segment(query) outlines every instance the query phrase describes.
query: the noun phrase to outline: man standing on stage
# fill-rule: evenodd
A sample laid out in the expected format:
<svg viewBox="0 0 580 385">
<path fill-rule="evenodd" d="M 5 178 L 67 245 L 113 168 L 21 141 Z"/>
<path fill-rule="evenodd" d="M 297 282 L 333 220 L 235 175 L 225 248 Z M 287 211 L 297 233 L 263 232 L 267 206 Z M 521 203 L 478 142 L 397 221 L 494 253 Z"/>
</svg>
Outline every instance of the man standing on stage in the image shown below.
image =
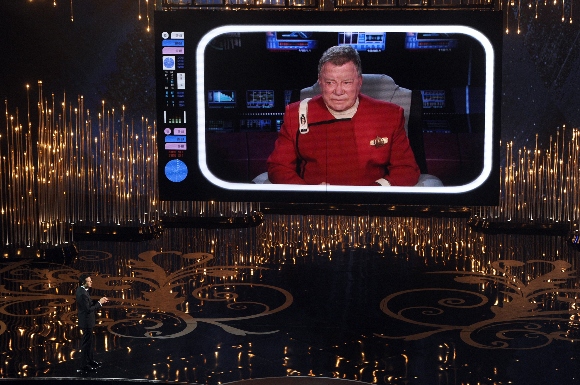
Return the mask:
<svg viewBox="0 0 580 385">
<path fill-rule="evenodd" d="M 79 371 L 84 372 L 88 372 L 95 371 L 101 364 L 93 359 L 94 342 L 93 328 L 95 325 L 96 319 L 95 312 L 108 302 L 108 297 L 103 297 L 98 300 L 91 300 L 88 292 L 92 285 L 92 278 L 87 274 L 82 274 L 79 279 L 80 285 L 76 292 L 76 299 L 78 314 L 78 325 L 82 332 L 81 351 L 81 366 Z"/>
</svg>

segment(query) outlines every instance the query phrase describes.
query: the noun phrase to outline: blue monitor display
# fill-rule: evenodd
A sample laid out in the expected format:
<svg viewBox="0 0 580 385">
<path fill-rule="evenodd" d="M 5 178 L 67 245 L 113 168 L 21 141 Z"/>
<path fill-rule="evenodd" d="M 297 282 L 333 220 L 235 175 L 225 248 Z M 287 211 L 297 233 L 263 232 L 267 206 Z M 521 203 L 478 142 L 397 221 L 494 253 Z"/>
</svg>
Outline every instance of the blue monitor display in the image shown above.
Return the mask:
<svg viewBox="0 0 580 385">
<path fill-rule="evenodd" d="M 445 33 L 407 33 L 405 44 L 405 48 L 412 50 L 438 50 L 443 51 L 455 49 L 458 45 L 458 39 L 453 34 Z"/>
<path fill-rule="evenodd" d="M 236 92 L 232 90 L 208 90 L 208 108 L 234 108 L 236 104 Z"/>
<path fill-rule="evenodd" d="M 185 10 L 178 12 L 155 12 L 158 144 L 159 148 L 159 191 L 161 200 L 195 200 L 330 203 L 436 205 L 496 205 L 499 201 L 499 175 L 502 12 L 442 11 L 370 11 L 318 12 L 286 11 L 232 12 L 205 10 Z M 283 141 L 296 144 L 289 149 L 297 153 L 295 173 L 300 177 L 312 161 L 297 157 L 310 149 L 324 155 L 315 162 L 330 175 L 362 163 L 361 156 L 373 164 L 373 151 L 391 149 L 400 140 L 408 144 L 405 154 L 413 158 L 420 173 L 417 184 L 345 183 L 321 183 L 281 181 L 272 171 L 274 149 Z M 344 119 L 311 121 L 317 110 L 310 103 L 323 100 L 317 67 L 320 57 L 330 46 L 348 44 L 359 53 L 362 65 L 360 94 L 354 114 Z M 354 127 L 365 119 L 372 125 L 391 120 L 377 115 L 378 110 L 362 107 L 366 97 L 386 101 L 403 113 L 398 136 L 379 135 L 356 128 L 352 138 L 343 137 L 331 129 L 336 122 Z M 289 111 L 298 111 L 299 101 L 308 99 L 304 136 L 290 126 L 301 119 Z M 385 167 L 385 179 L 396 172 Z M 340 145 L 333 144 L 336 137 L 342 137 Z"/>
<path fill-rule="evenodd" d="M 309 52 L 312 50 L 317 48 L 318 42 L 311 31 L 272 31 L 266 33 L 266 46 L 269 51 L 290 51 Z"/>
<path fill-rule="evenodd" d="M 386 50 L 386 33 L 382 32 L 340 32 L 338 35 L 338 45 L 349 45 L 361 52 L 378 52 Z"/>
<path fill-rule="evenodd" d="M 445 94 L 445 90 L 421 90 L 422 103 L 423 109 L 443 109 L 445 106 L 446 95 Z"/>
<path fill-rule="evenodd" d="M 248 108 L 274 108 L 274 90 L 247 90 L 246 95 L 246 103 Z"/>
</svg>

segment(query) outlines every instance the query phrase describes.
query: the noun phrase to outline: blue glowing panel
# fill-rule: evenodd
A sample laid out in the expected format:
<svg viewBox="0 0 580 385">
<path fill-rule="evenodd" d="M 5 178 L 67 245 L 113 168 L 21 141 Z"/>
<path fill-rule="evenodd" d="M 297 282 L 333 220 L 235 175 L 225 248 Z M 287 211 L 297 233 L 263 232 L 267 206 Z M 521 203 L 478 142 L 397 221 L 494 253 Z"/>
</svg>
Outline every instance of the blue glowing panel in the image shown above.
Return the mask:
<svg viewBox="0 0 580 385">
<path fill-rule="evenodd" d="M 235 107 L 236 103 L 236 92 L 232 90 L 208 90 L 208 108 L 231 108 Z"/>
<path fill-rule="evenodd" d="M 406 49 L 413 50 L 428 50 L 449 51 L 458 47 L 458 39 L 452 35 L 454 34 L 444 33 L 407 33 L 405 44 Z"/>
<path fill-rule="evenodd" d="M 313 33 L 308 31 L 296 31 L 292 32 L 286 31 L 279 31 L 275 32 L 266 32 L 266 46 L 269 51 L 299 51 L 308 52 L 318 47 L 318 41 L 313 37 Z"/>
<path fill-rule="evenodd" d="M 350 45 L 358 51 L 361 52 L 383 52 L 386 48 L 386 33 L 382 32 L 340 32 L 338 35 L 338 45 Z"/>
<path fill-rule="evenodd" d="M 168 162 L 165 166 L 165 175 L 170 182 L 178 183 L 183 181 L 187 176 L 188 172 L 188 168 L 186 164 L 182 161 L 178 159 L 173 159 Z"/>
<path fill-rule="evenodd" d="M 246 104 L 248 108 L 274 108 L 274 90 L 247 90 L 246 95 Z"/>
<path fill-rule="evenodd" d="M 428 109 L 440 109 L 445 107 L 445 90 L 422 90 L 421 92 L 423 108 Z"/>
</svg>

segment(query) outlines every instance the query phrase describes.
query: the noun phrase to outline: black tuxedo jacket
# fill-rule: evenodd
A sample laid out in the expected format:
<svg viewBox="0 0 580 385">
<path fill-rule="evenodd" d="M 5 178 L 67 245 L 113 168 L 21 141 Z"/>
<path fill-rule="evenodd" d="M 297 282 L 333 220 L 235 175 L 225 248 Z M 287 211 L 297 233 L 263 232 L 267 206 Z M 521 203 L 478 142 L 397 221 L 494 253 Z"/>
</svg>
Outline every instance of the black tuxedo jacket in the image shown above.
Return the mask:
<svg viewBox="0 0 580 385">
<path fill-rule="evenodd" d="M 78 324 L 80 328 L 84 329 L 88 328 L 92 328 L 95 326 L 96 312 L 101 306 L 98 300 L 91 300 L 88 291 L 80 285 L 76 292 L 76 299 L 78 314 Z"/>
</svg>

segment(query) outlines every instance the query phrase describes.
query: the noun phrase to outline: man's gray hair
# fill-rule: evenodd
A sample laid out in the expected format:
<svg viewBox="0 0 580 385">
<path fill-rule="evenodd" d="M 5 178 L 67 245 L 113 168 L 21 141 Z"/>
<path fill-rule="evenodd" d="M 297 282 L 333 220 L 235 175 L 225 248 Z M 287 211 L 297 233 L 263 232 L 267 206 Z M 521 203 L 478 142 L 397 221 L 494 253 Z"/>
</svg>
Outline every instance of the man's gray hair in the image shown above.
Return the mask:
<svg viewBox="0 0 580 385">
<path fill-rule="evenodd" d="M 325 63 L 329 62 L 337 66 L 341 66 L 351 61 L 355 66 L 357 70 L 358 75 L 361 76 L 362 74 L 362 67 L 360 57 L 357 51 L 352 46 L 348 45 L 339 45 L 331 47 L 324 52 L 319 61 L 318 68 L 318 77 L 320 75 L 322 68 Z"/>
</svg>

